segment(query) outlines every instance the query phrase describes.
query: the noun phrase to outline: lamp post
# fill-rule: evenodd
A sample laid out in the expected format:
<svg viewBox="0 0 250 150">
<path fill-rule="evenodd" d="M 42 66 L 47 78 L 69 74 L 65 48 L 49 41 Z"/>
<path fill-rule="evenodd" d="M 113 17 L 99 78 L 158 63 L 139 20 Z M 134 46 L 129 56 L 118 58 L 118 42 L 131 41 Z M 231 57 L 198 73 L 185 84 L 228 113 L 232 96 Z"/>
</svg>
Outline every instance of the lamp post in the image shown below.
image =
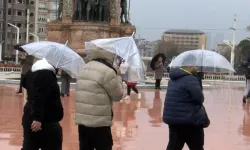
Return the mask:
<svg viewBox="0 0 250 150">
<path fill-rule="evenodd" d="M 2 45 L 4 42 L 3 40 L 0 44 L 0 61 L 4 60 L 2 58 Z"/>
<path fill-rule="evenodd" d="M 232 48 L 231 53 L 231 64 L 233 67 L 234 69 L 234 65 L 235 51 L 236 37 L 236 14 L 234 17 L 233 27 L 230 28 L 230 30 L 233 30 L 233 33 L 232 46 L 229 46 Z"/>
<path fill-rule="evenodd" d="M 16 44 L 19 44 L 19 38 L 20 34 L 19 36 L 20 32 L 19 34 L 19 28 L 16 26 L 10 23 L 8 23 L 9 25 L 17 29 L 17 38 L 16 36 L 17 40 L 16 38 Z M 16 62 L 14 63 L 18 64 L 18 58 L 19 52 L 20 51 L 16 50 Z"/>
<path fill-rule="evenodd" d="M 39 38 L 36 34 L 30 33 L 29 34 L 35 37 L 37 41 L 38 42 L 39 42 Z"/>
<path fill-rule="evenodd" d="M 30 24 L 29 26 L 30 20 L 30 10 L 28 7 L 27 12 L 27 17 L 26 15 L 27 19 L 26 33 L 26 43 L 30 42 L 29 41 L 29 28 Z"/>
</svg>

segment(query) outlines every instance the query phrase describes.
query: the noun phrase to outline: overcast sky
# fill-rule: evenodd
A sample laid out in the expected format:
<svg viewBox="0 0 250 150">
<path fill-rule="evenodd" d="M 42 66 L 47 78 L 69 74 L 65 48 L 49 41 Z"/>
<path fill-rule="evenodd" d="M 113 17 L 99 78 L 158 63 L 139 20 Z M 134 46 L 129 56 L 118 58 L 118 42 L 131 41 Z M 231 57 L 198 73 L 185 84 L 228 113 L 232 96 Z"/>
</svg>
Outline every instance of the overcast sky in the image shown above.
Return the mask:
<svg viewBox="0 0 250 150">
<path fill-rule="evenodd" d="M 236 29 L 239 29 L 236 33 L 236 38 L 237 42 L 249 35 L 250 38 L 250 32 L 246 32 L 245 28 L 250 24 L 250 0 L 131 0 L 131 21 L 137 28 L 137 34 L 144 38 L 148 40 L 155 40 L 160 39 L 160 37 L 164 31 L 168 30 L 168 28 L 175 29 L 199 29 L 203 31 L 211 34 L 213 39 L 219 32 L 219 34 L 223 33 L 225 39 L 232 40 L 232 31 L 228 30 L 232 26 L 233 22 L 234 14 L 238 15 L 237 16 L 237 20 Z"/>
</svg>

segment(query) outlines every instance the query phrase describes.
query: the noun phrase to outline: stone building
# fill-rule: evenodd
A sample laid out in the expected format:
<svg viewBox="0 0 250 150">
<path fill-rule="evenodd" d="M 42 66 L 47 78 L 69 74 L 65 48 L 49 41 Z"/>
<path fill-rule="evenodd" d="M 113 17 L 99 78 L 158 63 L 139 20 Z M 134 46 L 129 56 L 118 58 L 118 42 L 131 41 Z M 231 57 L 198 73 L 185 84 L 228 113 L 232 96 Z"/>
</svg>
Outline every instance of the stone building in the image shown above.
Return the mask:
<svg viewBox="0 0 250 150">
<path fill-rule="evenodd" d="M 186 30 L 173 29 L 166 31 L 162 36 L 162 40 L 169 42 L 172 42 L 176 44 L 181 51 L 190 50 L 200 49 L 204 48 L 205 50 L 206 46 L 206 39 L 207 41 L 206 35 L 204 32 L 197 30 Z"/>
</svg>

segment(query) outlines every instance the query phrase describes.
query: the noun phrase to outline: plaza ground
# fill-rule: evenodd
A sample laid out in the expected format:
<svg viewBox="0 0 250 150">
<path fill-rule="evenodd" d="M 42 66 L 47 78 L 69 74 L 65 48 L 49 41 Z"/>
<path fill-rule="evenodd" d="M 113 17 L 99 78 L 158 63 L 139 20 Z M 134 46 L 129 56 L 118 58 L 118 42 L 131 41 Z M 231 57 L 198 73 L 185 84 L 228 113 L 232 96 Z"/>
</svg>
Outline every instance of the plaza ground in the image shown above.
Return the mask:
<svg viewBox="0 0 250 150">
<path fill-rule="evenodd" d="M 168 126 L 162 122 L 162 111 L 166 90 L 158 91 L 148 89 L 142 90 L 142 99 L 138 100 L 135 94 L 132 97 L 130 104 L 122 103 L 114 103 L 114 119 L 112 129 L 114 144 L 113 150 L 163 150 L 166 148 L 168 141 Z M 211 83 L 207 83 L 210 88 L 204 88 L 205 102 L 205 106 L 211 121 L 211 126 L 205 130 L 205 150 L 248 150 L 250 146 L 250 113 L 248 105 L 242 105 L 242 97 L 244 89 L 244 84 L 240 83 L 222 83 L 215 82 Z M 20 150 L 22 142 L 22 132 L 21 119 L 23 111 L 23 106 L 25 102 L 25 96 L 15 95 L 16 85 L 8 84 L 0 84 L 0 146 L 2 150 Z M 74 100 L 75 90 L 71 89 L 71 97 L 62 98 L 65 115 L 61 124 L 63 128 L 64 135 L 63 150 L 78 150 L 78 138 L 77 127 L 74 122 L 74 116 L 75 104 Z M 189 149 L 185 146 L 184 150 L 188 150 Z"/>
</svg>

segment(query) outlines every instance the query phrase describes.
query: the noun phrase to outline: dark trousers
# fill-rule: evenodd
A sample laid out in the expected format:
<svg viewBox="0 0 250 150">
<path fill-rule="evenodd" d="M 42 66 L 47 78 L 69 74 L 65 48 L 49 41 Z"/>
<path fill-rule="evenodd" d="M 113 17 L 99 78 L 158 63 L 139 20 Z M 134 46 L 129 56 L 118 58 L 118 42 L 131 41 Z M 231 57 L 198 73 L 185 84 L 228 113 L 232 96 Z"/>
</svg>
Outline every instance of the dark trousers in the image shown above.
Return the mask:
<svg viewBox="0 0 250 150">
<path fill-rule="evenodd" d="M 38 149 L 45 150 L 62 150 L 63 135 L 62 134 L 62 128 L 59 123 L 42 123 L 42 130 L 41 130 L 37 132 L 33 132 L 31 129 L 31 122 L 23 119 L 23 135 L 24 139 L 23 142 L 23 146 L 21 150 L 40 150 Z"/>
<path fill-rule="evenodd" d="M 113 143 L 111 131 L 111 127 L 95 127 L 97 128 L 91 127 L 87 127 L 83 125 L 79 125 L 78 127 L 79 139 L 79 150 L 112 150 Z"/>
<path fill-rule="evenodd" d="M 21 93 L 22 93 L 22 83 L 25 75 L 21 74 L 21 76 L 19 86 L 19 90 L 16 92 Z"/>
<path fill-rule="evenodd" d="M 161 79 L 156 79 L 155 86 L 156 89 L 160 89 L 161 81 Z"/>
<path fill-rule="evenodd" d="M 168 145 L 167 150 L 182 150 L 182 147 L 183 149 L 185 143 L 187 144 L 190 150 L 204 150 L 203 145 L 204 147 L 204 132 L 203 128 L 199 127 L 187 126 L 170 126 L 169 129 L 169 141 Z"/>
<path fill-rule="evenodd" d="M 199 83 L 201 87 L 201 89 L 203 89 L 202 80 L 203 79 L 199 79 Z"/>
<path fill-rule="evenodd" d="M 128 84 L 127 89 L 127 95 L 130 95 L 131 91 L 131 89 L 136 93 L 138 94 L 138 90 L 137 90 L 136 86 L 129 86 Z"/>
</svg>

